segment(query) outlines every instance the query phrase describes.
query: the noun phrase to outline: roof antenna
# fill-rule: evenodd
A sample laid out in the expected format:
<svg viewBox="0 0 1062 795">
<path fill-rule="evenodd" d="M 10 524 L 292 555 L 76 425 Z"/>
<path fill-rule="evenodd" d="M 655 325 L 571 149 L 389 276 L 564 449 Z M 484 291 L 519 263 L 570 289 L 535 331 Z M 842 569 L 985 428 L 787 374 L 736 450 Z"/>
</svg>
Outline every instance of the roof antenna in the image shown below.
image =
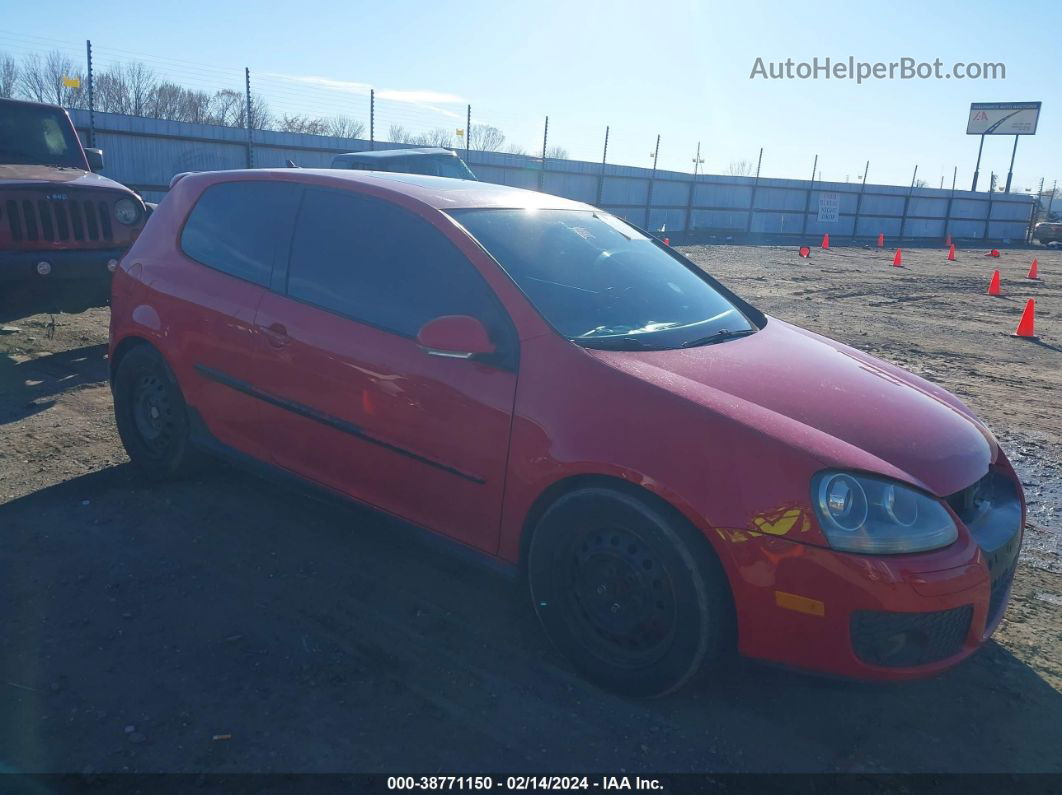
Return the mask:
<svg viewBox="0 0 1062 795">
<path fill-rule="evenodd" d="M 285 163 L 287 168 L 298 168 L 300 167 L 296 165 L 294 161 L 290 159 L 286 159 Z"/>
</svg>

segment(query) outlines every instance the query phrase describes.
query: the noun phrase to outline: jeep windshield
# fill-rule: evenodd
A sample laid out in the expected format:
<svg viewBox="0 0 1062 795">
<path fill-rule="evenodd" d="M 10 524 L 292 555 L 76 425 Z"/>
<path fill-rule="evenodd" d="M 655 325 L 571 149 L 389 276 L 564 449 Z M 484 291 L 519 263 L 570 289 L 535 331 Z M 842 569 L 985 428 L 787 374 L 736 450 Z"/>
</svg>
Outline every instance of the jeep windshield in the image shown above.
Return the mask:
<svg viewBox="0 0 1062 795">
<path fill-rule="evenodd" d="M 757 329 L 734 304 L 715 288 L 706 276 L 627 223 L 599 210 L 463 209 L 450 212 L 500 264 L 549 323 L 564 336 L 585 347 L 631 350 L 667 349 L 717 343 L 754 333 Z"/>
<path fill-rule="evenodd" d="M 35 164 L 84 169 L 86 165 L 83 152 L 65 113 L 56 108 L 27 104 L 13 103 L 6 104 L 0 116 L 0 163 L 26 165 Z"/>
</svg>

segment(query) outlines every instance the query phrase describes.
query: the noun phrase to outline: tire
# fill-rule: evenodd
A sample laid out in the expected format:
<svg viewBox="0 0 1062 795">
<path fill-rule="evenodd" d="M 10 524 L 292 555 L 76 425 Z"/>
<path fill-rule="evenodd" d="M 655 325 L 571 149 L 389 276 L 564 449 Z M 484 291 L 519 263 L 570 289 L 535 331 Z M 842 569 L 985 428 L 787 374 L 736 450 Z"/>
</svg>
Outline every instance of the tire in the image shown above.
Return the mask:
<svg viewBox="0 0 1062 795">
<path fill-rule="evenodd" d="M 185 477 L 193 473 L 202 461 L 201 454 L 192 447 L 189 437 L 189 423 L 185 401 L 175 378 L 160 354 L 152 346 L 144 344 L 129 350 L 118 364 L 113 387 L 115 418 L 121 440 L 132 462 L 153 480 L 164 480 Z"/>
<path fill-rule="evenodd" d="M 696 675 L 708 661 L 717 658 L 728 644 L 733 627 L 733 609 L 727 578 L 709 543 L 677 513 L 625 492 L 604 487 L 592 487 L 571 492 L 552 504 L 535 527 L 528 552 L 528 580 L 534 608 L 548 636 L 584 676 L 602 687 L 628 696 L 657 697 L 678 689 Z"/>
</svg>

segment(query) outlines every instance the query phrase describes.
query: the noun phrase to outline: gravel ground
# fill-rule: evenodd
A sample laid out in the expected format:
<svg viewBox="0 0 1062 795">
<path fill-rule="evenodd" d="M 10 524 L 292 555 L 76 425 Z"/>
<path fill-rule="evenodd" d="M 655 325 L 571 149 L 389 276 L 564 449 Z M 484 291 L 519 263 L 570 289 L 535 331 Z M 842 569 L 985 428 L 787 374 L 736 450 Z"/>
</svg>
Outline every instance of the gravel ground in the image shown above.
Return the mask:
<svg viewBox="0 0 1062 795">
<path fill-rule="evenodd" d="M 856 346 L 921 374 L 956 392 L 993 428 L 1022 474 L 1030 499 L 1028 538 L 1011 605 L 996 638 L 966 663 L 935 679 L 895 686 L 835 682 L 735 659 L 678 695 L 650 702 L 628 701 L 598 691 L 575 676 L 543 639 L 519 584 L 441 552 L 419 533 L 365 510 L 314 501 L 220 466 L 194 481 L 150 486 L 130 467 L 114 432 L 104 356 L 109 310 L 84 293 L 63 299 L 8 295 L 0 320 L 0 544 L 0 769 L 42 772 L 131 771 L 438 771 L 1062 771 L 1062 421 L 1057 404 L 1062 373 L 1062 253 L 1040 253 L 1041 284 L 1023 281 L 1032 253 L 1006 250 L 998 261 L 971 250 L 950 265 L 936 248 L 904 251 L 904 268 L 891 268 L 892 253 L 841 247 L 802 260 L 789 248 L 710 246 L 686 249 L 694 259 L 765 311 Z M 1011 338 L 1026 296 L 1037 298 L 1038 343 Z M 1004 298 L 983 295 L 993 267 L 1003 272 Z"/>
</svg>

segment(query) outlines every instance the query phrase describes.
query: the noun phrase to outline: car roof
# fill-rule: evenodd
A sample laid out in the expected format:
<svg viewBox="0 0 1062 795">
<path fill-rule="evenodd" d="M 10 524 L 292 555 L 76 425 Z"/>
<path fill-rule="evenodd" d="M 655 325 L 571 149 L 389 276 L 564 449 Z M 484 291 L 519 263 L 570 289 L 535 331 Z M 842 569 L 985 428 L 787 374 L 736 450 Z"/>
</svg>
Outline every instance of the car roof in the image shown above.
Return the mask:
<svg viewBox="0 0 1062 795">
<path fill-rule="evenodd" d="M 420 156 L 441 155 L 451 157 L 458 157 L 453 151 L 438 147 L 418 147 L 414 148 L 383 150 L 376 150 L 346 153 L 337 155 L 335 159 L 353 159 L 382 160 L 410 156 Z"/>
<path fill-rule="evenodd" d="M 439 210 L 466 208 L 566 209 L 579 210 L 593 209 L 590 205 L 535 191 L 476 181 L 405 173 L 335 169 L 286 168 L 282 169 L 251 169 L 192 173 L 181 181 L 216 183 L 237 181 L 264 180 L 290 181 L 326 187 L 342 188 L 361 185 L 396 196 L 406 197 Z"/>
</svg>

